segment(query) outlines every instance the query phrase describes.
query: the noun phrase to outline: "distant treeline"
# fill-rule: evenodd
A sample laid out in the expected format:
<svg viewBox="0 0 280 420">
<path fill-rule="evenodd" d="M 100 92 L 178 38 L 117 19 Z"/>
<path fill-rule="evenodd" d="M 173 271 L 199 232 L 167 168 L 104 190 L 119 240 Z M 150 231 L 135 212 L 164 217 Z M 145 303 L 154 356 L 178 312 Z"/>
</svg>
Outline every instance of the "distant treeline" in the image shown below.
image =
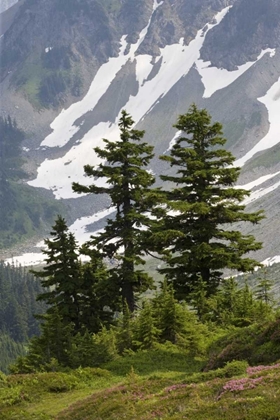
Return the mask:
<svg viewBox="0 0 280 420">
<path fill-rule="evenodd" d="M 6 371 L 8 364 L 12 361 L 20 354 L 24 353 L 24 344 L 27 343 L 32 336 L 39 334 L 39 321 L 34 316 L 34 314 L 39 314 L 44 312 L 46 307 L 44 303 L 36 301 L 36 297 L 42 290 L 39 281 L 23 267 L 16 267 L 12 265 L 6 264 L 2 261 L 0 264 L 0 370 Z"/>
</svg>

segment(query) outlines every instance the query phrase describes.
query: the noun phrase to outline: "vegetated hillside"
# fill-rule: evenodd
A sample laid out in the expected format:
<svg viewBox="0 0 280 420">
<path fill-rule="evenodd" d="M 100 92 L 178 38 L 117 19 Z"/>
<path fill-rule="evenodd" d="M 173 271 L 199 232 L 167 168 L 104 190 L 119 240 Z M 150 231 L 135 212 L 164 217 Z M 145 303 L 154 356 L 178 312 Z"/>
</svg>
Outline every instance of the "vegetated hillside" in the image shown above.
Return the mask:
<svg viewBox="0 0 280 420">
<path fill-rule="evenodd" d="M 0 261 L 0 371 L 8 372 L 8 367 L 19 355 L 23 355 L 26 351 L 25 346 L 31 337 L 39 334 L 39 322 L 33 315 L 42 313 L 46 310 L 46 305 L 36 301 L 37 295 L 43 290 L 39 283 L 26 269 L 5 264 Z"/>
<path fill-rule="evenodd" d="M 0 42 L 1 58 L 0 66 L 1 92 L 0 114 L 4 116 L 9 114 L 28 135 L 23 144 L 27 148 L 22 153 L 29 158 L 29 172 L 34 179 L 31 185 L 46 188 L 59 199 L 67 200 L 74 217 L 89 216 L 103 209 L 108 203 L 102 199 L 73 198 L 70 183 L 83 181 L 83 165 L 94 161 L 89 151 L 106 137 L 114 139 L 118 118 L 122 109 L 126 108 L 137 122 L 138 128 L 146 130 L 145 141 L 155 146 L 155 155 L 150 168 L 158 177 L 165 168 L 157 156 L 167 152 L 176 132 L 173 126 L 178 115 L 185 112 L 191 103 L 196 102 L 199 108 L 208 108 L 214 120 L 223 123 L 227 146 L 244 166 L 239 182 L 243 184 L 253 181 L 249 187 L 255 195 L 248 204 L 253 211 L 260 208 L 266 210 L 266 219 L 251 230 L 241 225 L 240 230 L 252 233 L 265 244 L 263 250 L 258 252 L 256 259 L 263 260 L 279 250 L 280 238 L 274 234 L 275 226 L 279 224 L 278 195 L 271 192 L 278 188 L 279 176 L 278 126 L 277 113 L 277 97 L 280 69 L 279 38 L 279 5 L 277 1 L 217 0 L 181 1 L 121 0 L 22 0 Z M 94 230 L 100 229 L 100 225 L 89 226 Z M 89 157 L 92 161 L 83 161 Z"/>
<path fill-rule="evenodd" d="M 99 368 L 80 368 L 67 373 L 57 372 L 7 376 L 1 375 L 0 382 L 1 391 L 0 402 L 2 420 L 31 419 L 100 420 L 135 419 L 139 420 L 164 419 L 180 420 L 184 418 L 196 420 L 217 420 L 221 419 L 234 420 L 249 420 L 278 419 L 280 407 L 279 402 L 280 368 L 279 363 L 270 366 L 260 365 L 251 368 L 246 361 L 234 361 L 219 369 L 202 372 L 203 360 L 189 356 L 183 352 L 169 346 L 126 356 Z"/>
<path fill-rule="evenodd" d="M 279 384 L 279 336 L 280 326 L 279 315 L 272 305 L 270 284 L 260 281 L 254 294 L 246 284 L 241 289 L 234 278 L 224 279 L 218 288 L 207 295 L 205 283 L 200 282 L 186 298 L 189 304 L 177 301 L 172 286 L 164 282 L 160 290 L 150 299 L 144 299 L 142 306 L 130 311 L 125 301 L 120 305 L 118 285 L 121 274 L 113 270 L 106 270 L 98 253 L 88 245 L 78 251 L 91 257 L 84 265 L 80 265 L 77 245 L 63 218 L 59 217 L 51 233 L 52 239 L 46 240 L 47 267 L 35 274 L 42 277 L 44 286 L 57 286 L 45 291 L 38 297 L 49 305 L 41 327 L 41 334 L 29 341 L 26 355 L 19 357 L 9 368 L 12 375 L 0 375 L 0 406 L 3 419 L 108 419 L 137 418 L 145 420 L 156 418 L 203 418 L 216 419 L 223 418 L 225 410 L 230 418 L 236 415 L 236 403 L 239 408 L 239 418 L 244 420 L 253 415 L 256 419 L 274 415 L 279 409 L 279 401 L 272 396 Z M 114 318 L 115 308 L 123 313 Z"/>
<path fill-rule="evenodd" d="M 235 278 L 240 285 L 244 285 L 246 283 L 254 290 L 256 290 L 258 284 L 262 281 L 267 281 L 270 285 L 271 290 L 272 292 L 273 298 L 276 303 L 279 302 L 280 292 L 280 284 L 279 280 L 280 276 L 280 263 L 275 263 L 264 267 L 252 273 L 248 273 L 244 275 L 239 275 Z"/>
</svg>

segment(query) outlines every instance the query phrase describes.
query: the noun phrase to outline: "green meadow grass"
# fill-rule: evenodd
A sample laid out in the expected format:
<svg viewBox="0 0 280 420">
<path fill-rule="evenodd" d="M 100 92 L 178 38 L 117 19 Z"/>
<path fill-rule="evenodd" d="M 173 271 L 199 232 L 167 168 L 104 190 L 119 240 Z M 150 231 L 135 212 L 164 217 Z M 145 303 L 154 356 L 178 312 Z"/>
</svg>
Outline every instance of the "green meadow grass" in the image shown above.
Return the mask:
<svg viewBox="0 0 280 420">
<path fill-rule="evenodd" d="M 207 372 L 201 371 L 206 361 L 187 356 L 183 351 L 165 348 L 151 351 L 142 351 L 136 354 L 132 353 L 107 364 L 106 369 L 82 368 L 73 371 L 4 376 L 0 376 L 0 418 L 4 420 L 113 420 L 163 420 L 167 419 L 176 420 L 182 419 L 205 420 L 280 420 L 280 366 L 248 368 L 248 363 L 243 361 L 229 363 L 223 368 Z"/>
</svg>

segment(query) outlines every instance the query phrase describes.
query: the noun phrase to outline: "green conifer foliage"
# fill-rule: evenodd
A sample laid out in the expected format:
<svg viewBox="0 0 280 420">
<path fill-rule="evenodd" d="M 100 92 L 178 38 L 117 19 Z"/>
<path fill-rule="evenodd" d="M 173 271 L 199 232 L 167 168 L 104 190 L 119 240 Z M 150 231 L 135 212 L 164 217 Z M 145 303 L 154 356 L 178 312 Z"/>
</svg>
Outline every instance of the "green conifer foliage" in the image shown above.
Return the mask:
<svg viewBox="0 0 280 420">
<path fill-rule="evenodd" d="M 37 272 L 33 270 L 35 276 L 41 278 L 42 286 L 49 289 L 38 296 L 38 300 L 43 300 L 50 306 L 46 313 L 52 313 L 55 306 L 65 322 L 73 322 L 77 331 L 80 327 L 80 310 L 79 293 L 82 280 L 81 279 L 80 264 L 78 258 L 78 254 L 77 245 L 73 234 L 69 232 L 65 220 L 59 215 L 50 234 L 51 238 L 45 240 L 46 249 L 42 251 L 46 256 L 46 266 L 44 266 L 42 271 Z"/>
<path fill-rule="evenodd" d="M 107 271 L 100 255 L 97 251 L 91 251 L 84 246 L 81 251 L 91 259 L 83 265 L 79 259 L 79 250 L 74 236 L 69 230 L 64 219 L 59 215 L 51 233 L 51 238 L 45 240 L 46 249 L 42 252 L 46 255 L 46 266 L 44 266 L 42 271 L 33 271 L 34 275 L 41 279 L 42 286 L 46 288 L 46 291 L 38 296 L 38 300 L 45 301 L 49 306 L 47 313 L 52 314 L 54 310 L 58 311 L 64 323 L 73 323 L 76 332 L 84 333 L 86 331 L 97 333 L 104 325 L 112 324 L 113 314 L 111 307 L 115 310 L 116 304 L 113 298 L 113 293 L 108 286 L 108 276 Z"/>
<path fill-rule="evenodd" d="M 184 299 L 191 293 L 201 280 L 205 283 L 208 296 L 215 292 L 221 280 L 222 270 L 226 268 L 239 270 L 245 272 L 253 270 L 258 263 L 251 258 L 243 256 L 249 252 L 261 249 L 261 244 L 251 235 L 244 235 L 238 230 L 233 228 L 236 222 L 244 222 L 257 223 L 263 218 L 262 212 L 246 213 L 242 200 L 250 194 L 246 190 L 234 187 L 240 172 L 240 168 L 234 167 L 234 156 L 222 147 L 226 141 L 222 134 L 222 126 L 218 123 L 211 124 L 211 118 L 205 109 L 200 110 L 193 104 L 185 115 L 180 115 L 175 126 L 182 134 L 169 154 L 160 157 L 178 170 L 175 175 L 161 175 L 162 180 L 175 185 L 171 190 L 166 191 L 167 215 L 163 220 L 163 224 L 165 247 L 170 247 L 166 258 L 167 268 L 162 270 L 173 283 L 177 296 Z"/>
<path fill-rule="evenodd" d="M 157 322 L 157 326 L 160 331 L 160 339 L 163 341 L 169 341 L 173 343 L 176 343 L 180 337 L 184 335 L 187 318 L 187 313 L 182 305 L 178 303 L 174 296 L 174 291 L 172 286 L 168 286 L 164 281 L 162 289 L 159 295 L 155 298 L 153 302 L 155 313 L 155 317 Z"/>
<path fill-rule="evenodd" d="M 143 349 L 147 349 L 151 348 L 158 342 L 160 331 L 160 329 L 156 327 L 156 321 L 154 318 L 153 308 L 151 303 L 147 300 L 144 304 L 143 309 L 140 311 L 139 316 L 136 321 L 135 331 L 134 335 L 135 343 L 139 348 Z"/>
<path fill-rule="evenodd" d="M 80 266 L 81 274 L 81 282 L 79 291 L 80 323 L 80 332 L 87 331 L 91 333 L 96 333 L 101 330 L 103 326 L 108 326 L 113 323 L 114 311 L 116 311 L 118 307 L 118 302 L 116 298 L 116 291 L 111 288 L 111 284 L 109 280 L 108 273 L 101 257 L 97 251 L 88 251 L 83 251 L 90 257 L 90 261 L 85 263 Z"/>
<path fill-rule="evenodd" d="M 2 333 L 0 335 L 0 379 L 1 377 L 1 372 L 9 373 L 8 372 L 8 368 L 9 364 L 13 362 L 18 356 L 25 353 L 25 346 L 21 343 L 14 341 L 8 334 Z"/>
<path fill-rule="evenodd" d="M 273 304 L 272 292 L 271 291 L 273 284 L 273 282 L 267 278 L 267 273 L 265 269 L 262 269 L 262 276 L 258 278 L 259 281 L 257 285 L 256 296 L 258 300 L 263 301 L 266 305 Z"/>
<path fill-rule="evenodd" d="M 27 356 L 19 357 L 14 364 L 10 366 L 10 371 L 13 373 L 28 373 L 43 370 L 52 370 L 48 368 L 53 364 L 54 359 L 59 366 L 71 366 L 71 359 L 72 343 L 74 331 L 74 324 L 70 323 L 66 324 L 61 316 L 57 307 L 53 307 L 52 313 L 44 316 L 44 322 L 41 327 L 43 331 L 39 337 L 33 337 L 30 341 Z"/>
<path fill-rule="evenodd" d="M 125 303 L 123 309 L 123 313 L 119 321 L 117 331 L 117 343 L 118 353 L 123 354 L 125 350 L 127 350 L 132 349 L 133 345 L 133 320 L 132 315 L 128 307 L 127 303 Z"/>
<path fill-rule="evenodd" d="M 205 314 L 205 320 L 209 320 L 218 325 L 221 325 L 225 327 L 232 325 L 239 327 L 244 327 L 257 322 L 262 322 L 271 318 L 273 313 L 273 309 L 271 305 L 265 303 L 254 298 L 254 294 L 246 282 L 242 288 L 234 278 L 228 278 L 223 280 L 216 294 L 210 296 L 207 300 L 208 314 Z"/>
<path fill-rule="evenodd" d="M 207 296 L 206 287 L 205 283 L 203 282 L 201 278 L 200 279 L 200 280 L 193 290 L 190 294 L 189 299 L 192 306 L 196 311 L 199 319 L 201 321 L 207 320 L 208 316 L 210 310 Z"/>
<path fill-rule="evenodd" d="M 106 257 L 116 260 L 118 266 L 111 270 L 112 279 L 118 287 L 121 293 L 123 303 L 127 303 L 131 313 L 135 308 L 135 292 L 146 290 L 151 285 L 151 280 L 148 275 L 136 269 L 137 265 L 143 263 L 144 238 L 143 227 L 148 228 L 152 222 L 145 213 L 150 210 L 152 204 L 148 193 L 155 180 L 153 175 L 146 170 L 153 155 L 153 147 L 141 141 L 144 135 L 144 131 L 136 130 L 132 128 L 135 121 L 123 110 L 119 123 L 120 133 L 120 140 L 115 142 L 104 139 L 105 149 L 98 148 L 94 149 L 98 156 L 104 160 L 97 168 L 88 165 L 84 166 L 85 174 L 89 177 L 105 178 L 107 186 L 100 187 L 95 184 L 88 186 L 73 183 L 73 191 L 80 193 L 109 194 L 112 204 L 116 209 L 115 219 L 108 219 L 105 230 L 92 240 L 92 245 L 97 247 Z"/>
</svg>

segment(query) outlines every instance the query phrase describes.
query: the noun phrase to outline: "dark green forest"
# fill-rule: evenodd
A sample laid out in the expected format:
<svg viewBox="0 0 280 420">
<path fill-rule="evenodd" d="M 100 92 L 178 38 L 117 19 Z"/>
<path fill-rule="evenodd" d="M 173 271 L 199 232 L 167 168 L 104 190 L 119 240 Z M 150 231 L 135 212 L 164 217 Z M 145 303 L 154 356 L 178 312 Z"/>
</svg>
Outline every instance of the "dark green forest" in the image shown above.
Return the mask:
<svg viewBox="0 0 280 420">
<path fill-rule="evenodd" d="M 9 364 L 20 354 L 24 354 L 26 346 L 30 338 L 40 332 L 39 326 L 39 322 L 33 315 L 43 313 L 46 308 L 45 304 L 36 300 L 39 293 L 42 293 L 42 286 L 27 269 L 7 264 L 0 262 L 0 346 L 1 350 L 0 365 L 1 370 L 6 372 Z"/>
<path fill-rule="evenodd" d="M 176 126 L 183 133 L 169 154 L 160 157 L 178 170 L 175 175 L 161 175 L 162 180 L 176 185 L 168 189 L 154 187 L 155 178 L 147 169 L 153 156 L 153 148 L 143 141 L 144 132 L 133 128 L 134 120 L 124 110 L 119 122 L 120 138 L 118 142 L 105 141 L 105 149 L 96 148 L 95 151 L 103 160 L 97 169 L 85 164 L 85 175 L 92 178 L 107 178 L 107 187 L 98 187 L 94 183 L 89 186 L 73 183 L 73 190 L 79 193 L 108 194 L 117 211 L 114 218 L 108 219 L 104 229 L 79 248 L 63 217 L 58 217 L 49 238 L 45 240 L 45 267 L 32 273 L 40 280 L 45 291 L 38 296 L 38 301 L 48 305 L 43 321 L 41 335 L 32 339 L 26 356 L 20 358 L 12 368 L 13 372 L 25 372 L 50 369 L 53 364 L 62 367 L 97 366 L 115 354 L 151 348 L 157 343 L 169 343 L 192 348 L 192 352 L 201 352 L 211 324 L 220 327 L 245 327 L 264 320 L 273 319 L 273 310 L 269 297 L 269 283 L 261 283 L 256 295 L 246 283 L 241 289 L 233 278 L 223 279 L 224 268 L 248 272 L 261 264 L 245 255 L 262 247 L 252 235 L 244 235 L 234 228 L 236 222 L 259 223 L 263 217 L 263 212 L 248 213 L 242 203 L 249 191 L 233 188 L 241 171 L 232 165 L 235 157 L 223 147 L 226 141 L 219 123 L 212 124 L 210 114 L 192 105 L 187 114 L 179 116 Z M 166 277 L 159 290 L 151 277 L 144 269 L 146 257 L 152 255 L 161 260 L 165 266 L 158 269 Z M 142 293 L 154 289 L 154 299 L 142 301 Z M 82 263 L 82 257 L 87 257 L 87 262 Z"/>
<path fill-rule="evenodd" d="M 209 113 L 192 105 L 186 114 L 179 116 L 175 126 L 182 134 L 168 155 L 161 156 L 173 170 L 161 176 L 163 187 L 155 187 L 155 176 L 149 172 L 149 163 L 154 156 L 152 147 L 143 141 L 144 132 L 133 128 L 134 120 L 123 110 L 119 122 L 120 138 L 117 143 L 106 139 L 104 149 L 95 148 L 95 152 L 103 159 L 98 168 L 85 164 L 85 175 L 93 180 L 89 186 L 73 183 L 73 190 L 78 193 L 107 194 L 116 210 L 112 218 L 107 220 L 105 228 L 80 247 L 62 215 L 57 217 L 44 247 L 45 263 L 41 268 L 28 273 L 23 269 L 2 264 L 1 321 L 3 356 L 2 369 L 6 369 L 8 362 L 20 354 L 9 366 L 10 377 L 2 379 L 3 384 L 16 383 L 15 389 L 9 392 L 9 385 L 3 385 L 6 395 L 1 403 L 7 416 L 11 415 L 8 405 L 13 406 L 16 417 L 23 401 L 33 401 L 29 389 L 32 379 L 42 375 L 42 392 L 73 392 L 75 388 L 91 386 L 99 374 L 100 387 L 109 386 L 105 379 L 106 375 L 119 384 L 124 377 L 129 390 L 137 384 L 137 397 L 145 394 L 140 384 L 139 374 L 159 387 L 173 382 L 165 382 L 172 369 L 176 384 L 175 389 L 194 383 L 251 374 L 250 366 L 275 363 L 273 369 L 278 367 L 280 348 L 279 310 L 272 293 L 272 283 L 262 271 L 252 289 L 245 277 L 223 277 L 224 269 L 248 273 L 262 266 L 250 256 L 263 245 L 252 235 L 245 235 L 236 228 L 236 222 L 261 223 L 264 216 L 262 211 L 248 213 L 242 202 L 249 192 L 235 186 L 241 169 L 233 166 L 234 156 L 226 150 L 221 124 L 212 122 Z M 158 268 L 164 279 L 157 285 L 145 267 L 147 259 L 152 257 L 160 261 Z M 114 411 L 114 403 L 109 399 L 99 417 L 107 420 Z M 146 418 L 169 418 L 169 408 L 164 405 L 164 417 L 157 410 Z M 240 382 L 240 390 L 248 382 L 248 389 L 253 389 L 256 381 L 246 378 Z M 78 408 L 75 415 L 65 413 L 65 418 L 82 419 L 83 409 Z M 97 186 L 94 181 L 101 177 L 108 180 L 104 187 Z M 184 373 L 184 382 L 178 384 L 178 372 Z M 209 410 L 209 419 L 215 418 L 206 402 L 205 409 Z M 24 411 L 25 419 L 37 418 L 30 415 Z M 129 403 L 131 411 L 136 409 L 134 403 Z M 16 389 L 22 393 L 16 396 Z"/>
</svg>

